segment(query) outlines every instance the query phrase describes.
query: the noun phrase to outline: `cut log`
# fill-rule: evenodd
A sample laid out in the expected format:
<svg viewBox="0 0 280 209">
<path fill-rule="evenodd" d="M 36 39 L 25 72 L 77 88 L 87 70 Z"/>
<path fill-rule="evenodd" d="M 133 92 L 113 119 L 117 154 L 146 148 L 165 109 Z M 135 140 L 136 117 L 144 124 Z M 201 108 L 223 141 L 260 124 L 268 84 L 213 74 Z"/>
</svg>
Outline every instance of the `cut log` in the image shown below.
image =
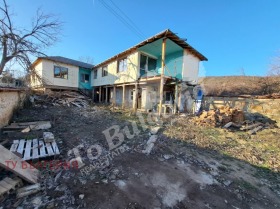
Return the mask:
<svg viewBox="0 0 280 209">
<path fill-rule="evenodd" d="M 250 130 L 255 128 L 263 124 L 261 123 L 257 122 L 259 123 L 257 123 L 247 126 L 242 127 L 241 130 Z"/>
<path fill-rule="evenodd" d="M 31 165 L 24 161 L 16 155 L 11 152 L 1 145 L 0 146 L 0 166 L 12 172 L 30 183 L 37 183 L 38 181 L 38 179 L 39 171 L 31 166 Z"/>
<path fill-rule="evenodd" d="M 259 126 L 255 128 L 254 129 L 249 131 L 248 133 L 250 134 L 254 134 L 259 131 L 263 128 L 263 126 Z"/>
</svg>

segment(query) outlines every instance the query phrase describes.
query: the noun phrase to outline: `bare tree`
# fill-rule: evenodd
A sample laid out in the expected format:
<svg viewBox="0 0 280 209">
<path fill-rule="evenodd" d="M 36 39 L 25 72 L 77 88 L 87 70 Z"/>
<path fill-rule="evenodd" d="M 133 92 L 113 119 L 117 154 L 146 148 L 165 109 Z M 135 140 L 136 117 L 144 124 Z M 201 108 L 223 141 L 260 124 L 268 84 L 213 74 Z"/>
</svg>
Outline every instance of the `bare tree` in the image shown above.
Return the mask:
<svg viewBox="0 0 280 209">
<path fill-rule="evenodd" d="M 280 55 L 275 57 L 271 66 L 269 70 L 268 71 L 268 75 L 271 76 L 280 76 Z"/>
<path fill-rule="evenodd" d="M 62 24 L 54 15 L 47 15 L 43 13 L 39 8 L 35 17 L 32 22 L 31 29 L 22 29 L 15 27 L 15 24 L 13 23 L 12 16 L 9 12 L 9 8 L 6 2 L 6 0 L 2 0 L 2 4 L 0 6 L 0 41 L 1 43 L 0 48 L 1 54 L 0 71 L 0 75 L 1 75 L 7 63 L 13 60 L 18 63 L 28 71 L 26 72 L 33 71 L 30 67 L 32 63 L 30 58 L 34 57 L 45 56 L 43 52 L 45 48 L 50 46 L 56 42 L 60 33 Z"/>
<path fill-rule="evenodd" d="M 80 58 L 79 56 L 79 61 L 84 62 L 88 64 L 92 64 L 93 65 L 94 64 L 94 60 L 93 57 L 89 56 L 81 56 Z"/>
</svg>

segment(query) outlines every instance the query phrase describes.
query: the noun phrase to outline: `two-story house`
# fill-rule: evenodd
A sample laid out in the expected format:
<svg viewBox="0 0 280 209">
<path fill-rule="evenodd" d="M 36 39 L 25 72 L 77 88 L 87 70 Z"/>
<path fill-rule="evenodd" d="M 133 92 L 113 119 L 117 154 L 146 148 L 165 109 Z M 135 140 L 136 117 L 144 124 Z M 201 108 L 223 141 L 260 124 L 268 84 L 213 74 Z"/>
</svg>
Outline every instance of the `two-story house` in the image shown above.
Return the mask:
<svg viewBox="0 0 280 209">
<path fill-rule="evenodd" d="M 150 111 L 159 109 L 160 102 L 166 111 L 168 106 L 175 113 L 178 107 L 180 111 L 188 110 L 188 99 L 190 95 L 189 91 L 193 86 L 197 84 L 198 80 L 199 65 L 200 61 L 207 61 L 207 58 L 196 50 L 170 30 L 166 30 L 160 33 L 94 66 L 92 73 L 92 83 L 94 90 L 94 100 L 101 102 L 108 102 L 125 107 Z"/>
</svg>

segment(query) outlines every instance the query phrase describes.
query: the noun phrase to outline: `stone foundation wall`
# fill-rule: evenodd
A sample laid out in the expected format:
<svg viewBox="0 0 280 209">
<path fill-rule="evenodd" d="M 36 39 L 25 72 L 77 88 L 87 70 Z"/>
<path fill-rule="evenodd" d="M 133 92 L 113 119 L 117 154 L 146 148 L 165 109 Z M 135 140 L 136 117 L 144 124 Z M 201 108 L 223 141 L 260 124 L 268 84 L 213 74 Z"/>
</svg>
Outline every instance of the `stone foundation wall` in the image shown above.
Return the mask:
<svg viewBox="0 0 280 209">
<path fill-rule="evenodd" d="M 257 99 L 249 98 L 227 97 L 205 97 L 204 100 L 204 109 L 208 110 L 210 109 L 214 109 L 220 106 L 226 106 L 235 107 L 249 113 L 258 113 L 277 121 L 278 124 L 280 124 L 280 99 Z"/>
<path fill-rule="evenodd" d="M 26 95 L 24 91 L 17 90 L 13 89 L 0 89 L 0 128 L 8 124 L 13 114 L 14 110 L 22 106 L 26 97 Z"/>
</svg>

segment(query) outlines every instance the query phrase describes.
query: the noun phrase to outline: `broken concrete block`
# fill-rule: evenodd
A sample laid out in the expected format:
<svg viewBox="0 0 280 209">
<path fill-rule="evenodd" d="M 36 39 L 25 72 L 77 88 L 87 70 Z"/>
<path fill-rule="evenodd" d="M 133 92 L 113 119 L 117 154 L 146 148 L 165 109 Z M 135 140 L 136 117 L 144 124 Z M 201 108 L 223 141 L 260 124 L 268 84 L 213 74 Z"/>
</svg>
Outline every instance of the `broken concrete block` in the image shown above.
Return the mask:
<svg viewBox="0 0 280 209">
<path fill-rule="evenodd" d="M 147 142 L 147 146 L 145 150 L 142 151 L 142 153 L 146 154 L 150 154 L 154 146 L 154 142 L 155 143 L 157 139 L 157 135 L 152 135 Z"/>
<path fill-rule="evenodd" d="M 158 136 L 156 135 L 152 135 L 151 137 L 150 135 L 149 141 L 148 139 L 147 144 L 154 143 L 156 142 Z"/>
<path fill-rule="evenodd" d="M 54 141 L 54 137 L 53 133 L 49 132 L 43 132 L 43 138 L 46 143 L 51 142 L 53 142 Z"/>
<path fill-rule="evenodd" d="M 79 197 L 82 201 L 84 198 L 84 194 L 80 194 Z"/>
<path fill-rule="evenodd" d="M 156 135 L 160 129 L 162 127 L 158 126 L 157 127 L 153 127 L 150 132 L 152 135 Z"/>
</svg>

